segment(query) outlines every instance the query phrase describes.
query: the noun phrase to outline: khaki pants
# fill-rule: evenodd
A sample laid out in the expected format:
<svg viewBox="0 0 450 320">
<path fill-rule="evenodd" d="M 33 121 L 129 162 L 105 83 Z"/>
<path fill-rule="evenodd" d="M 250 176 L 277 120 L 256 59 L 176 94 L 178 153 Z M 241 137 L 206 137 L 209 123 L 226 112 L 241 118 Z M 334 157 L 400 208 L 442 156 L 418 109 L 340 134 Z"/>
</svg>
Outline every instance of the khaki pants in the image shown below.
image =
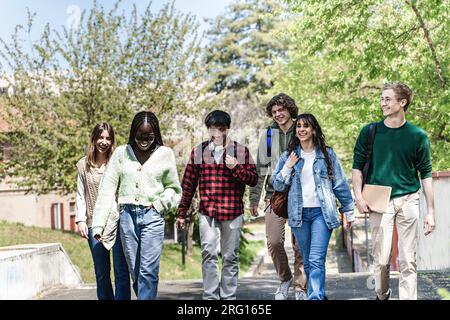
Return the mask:
<svg viewBox="0 0 450 320">
<path fill-rule="evenodd" d="M 281 282 L 290 280 L 292 278 L 292 274 L 287 255 L 284 247 L 285 235 L 285 225 L 287 220 L 278 216 L 272 211 L 268 200 L 266 200 L 265 221 L 267 243 L 268 249 L 274 264 L 275 269 Z M 294 261 L 294 285 L 295 291 L 302 291 L 306 293 L 307 289 L 307 278 L 304 269 L 303 260 L 296 240 L 293 234 L 291 234 L 292 244 L 295 258 Z"/>
<path fill-rule="evenodd" d="M 389 288 L 389 271 L 392 249 L 392 245 L 394 222 L 397 225 L 400 275 L 399 284 L 399 298 L 402 300 L 417 300 L 417 280 L 416 255 L 418 240 L 419 200 L 419 191 L 408 195 L 393 199 L 389 203 L 387 212 L 383 214 L 371 212 L 370 219 L 372 234 L 372 251 L 374 267 L 375 289 L 377 295 L 379 299 L 386 299 Z"/>
</svg>

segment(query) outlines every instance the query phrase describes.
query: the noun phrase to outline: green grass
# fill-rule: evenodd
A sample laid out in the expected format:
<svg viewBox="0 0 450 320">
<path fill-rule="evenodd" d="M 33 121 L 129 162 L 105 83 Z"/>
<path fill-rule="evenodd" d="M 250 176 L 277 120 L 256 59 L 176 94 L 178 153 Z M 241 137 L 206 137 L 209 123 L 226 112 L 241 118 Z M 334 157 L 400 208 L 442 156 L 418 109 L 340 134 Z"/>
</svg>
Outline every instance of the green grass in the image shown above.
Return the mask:
<svg viewBox="0 0 450 320">
<path fill-rule="evenodd" d="M 0 221 L 0 247 L 22 244 L 49 243 L 61 243 L 68 254 L 71 260 L 78 268 L 84 282 L 89 283 L 95 283 L 95 278 L 92 259 L 88 245 L 86 240 L 82 238 L 77 234 L 69 232 L 64 232 L 43 228 L 24 226 L 23 224 Z M 190 257 L 186 257 L 186 265 L 182 267 L 181 254 L 181 245 L 175 244 L 164 244 L 160 268 L 160 280 L 201 279 L 201 251 L 198 246 L 194 246 L 193 255 Z M 251 241 L 240 255 L 239 261 L 241 273 L 247 271 L 258 252 L 264 245 L 264 241 Z"/>
<path fill-rule="evenodd" d="M 438 288 L 437 291 L 441 298 L 441 300 L 450 300 L 450 291 L 446 290 L 448 289 L 442 288 Z"/>
</svg>

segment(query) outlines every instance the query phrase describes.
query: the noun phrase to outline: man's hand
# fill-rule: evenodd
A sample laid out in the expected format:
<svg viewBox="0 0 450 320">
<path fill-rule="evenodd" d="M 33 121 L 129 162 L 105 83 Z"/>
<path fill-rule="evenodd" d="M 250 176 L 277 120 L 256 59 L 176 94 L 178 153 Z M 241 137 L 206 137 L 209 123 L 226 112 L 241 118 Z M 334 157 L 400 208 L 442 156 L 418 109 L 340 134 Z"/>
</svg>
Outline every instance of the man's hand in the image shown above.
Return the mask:
<svg viewBox="0 0 450 320">
<path fill-rule="evenodd" d="M 184 230 L 186 226 L 185 221 L 185 219 L 181 218 L 177 218 L 176 223 L 177 229 L 180 230 Z"/>
<path fill-rule="evenodd" d="M 358 199 L 356 199 L 356 201 L 357 207 L 360 213 L 369 213 L 371 210 L 369 206 L 363 198 L 362 197 Z"/>
<path fill-rule="evenodd" d="M 299 158 L 293 150 L 286 161 L 285 165 L 290 169 L 294 167 L 297 162 L 298 162 Z"/>
<path fill-rule="evenodd" d="M 257 217 L 259 215 L 258 210 L 258 205 L 254 205 L 256 206 L 252 206 L 250 209 L 250 212 L 252 216 Z"/>
<path fill-rule="evenodd" d="M 427 236 L 429 234 L 434 231 L 435 227 L 434 203 L 434 195 L 432 185 L 432 179 L 431 177 L 422 180 L 422 184 L 426 202 L 427 204 L 427 214 L 425 218 L 424 228 L 425 230 L 424 234 Z"/>
<path fill-rule="evenodd" d="M 81 221 L 77 223 L 78 231 L 79 235 L 83 238 L 88 239 L 88 228 L 86 223 L 82 221 Z"/>
<path fill-rule="evenodd" d="M 229 155 L 226 155 L 225 162 L 226 162 L 226 166 L 231 170 L 238 164 L 237 159 Z"/>
<path fill-rule="evenodd" d="M 425 233 L 424 231 L 425 236 L 426 236 L 435 230 L 435 222 L 434 213 L 429 213 L 426 215 L 424 227 Z"/>
</svg>

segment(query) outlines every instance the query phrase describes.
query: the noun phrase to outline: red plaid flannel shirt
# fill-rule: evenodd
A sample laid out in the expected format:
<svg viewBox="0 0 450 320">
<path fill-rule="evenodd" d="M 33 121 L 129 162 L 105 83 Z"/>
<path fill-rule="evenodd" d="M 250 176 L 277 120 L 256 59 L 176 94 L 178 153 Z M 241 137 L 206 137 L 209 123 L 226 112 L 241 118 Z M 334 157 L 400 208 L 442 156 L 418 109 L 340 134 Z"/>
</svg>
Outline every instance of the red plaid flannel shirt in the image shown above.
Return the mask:
<svg viewBox="0 0 450 320">
<path fill-rule="evenodd" d="M 192 150 L 189 163 L 187 164 L 182 183 L 183 194 L 178 211 L 178 218 L 191 219 L 187 214 L 198 184 L 199 186 L 200 201 L 199 206 L 199 212 L 210 217 L 214 217 L 219 221 L 231 220 L 244 213 L 243 197 L 246 185 L 254 187 L 257 183 L 258 177 L 256 167 L 250 154 L 248 149 L 244 146 L 234 141 L 230 141 L 224 151 L 220 162 L 216 165 L 212 152 L 209 147 L 209 141 L 205 141 Z M 226 154 L 236 158 L 238 163 L 232 170 L 226 167 L 225 160 Z"/>
</svg>

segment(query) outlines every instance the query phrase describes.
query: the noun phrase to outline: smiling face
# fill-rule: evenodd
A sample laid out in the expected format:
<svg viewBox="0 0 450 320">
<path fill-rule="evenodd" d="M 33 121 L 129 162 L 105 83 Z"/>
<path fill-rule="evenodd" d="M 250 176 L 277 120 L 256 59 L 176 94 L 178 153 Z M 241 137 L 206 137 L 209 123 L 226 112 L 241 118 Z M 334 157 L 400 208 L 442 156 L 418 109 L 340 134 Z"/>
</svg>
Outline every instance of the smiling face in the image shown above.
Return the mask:
<svg viewBox="0 0 450 320">
<path fill-rule="evenodd" d="M 291 118 L 290 114 L 287 108 L 278 105 L 274 105 L 272 108 L 272 117 L 275 122 L 280 126 L 282 126 L 286 124 Z"/>
<path fill-rule="evenodd" d="M 211 125 L 213 126 L 208 127 L 208 134 L 210 138 L 211 141 L 217 146 L 222 146 L 226 144 L 228 132 L 229 132 L 229 128 L 225 126 Z"/>
<path fill-rule="evenodd" d="M 398 115 L 396 114 L 404 112 L 404 107 L 406 103 L 406 99 L 398 99 L 393 89 L 388 89 L 383 91 L 381 96 L 380 98 L 380 102 L 383 113 L 385 117 Z"/>
<path fill-rule="evenodd" d="M 313 139 L 314 130 L 310 124 L 302 119 L 301 119 L 297 121 L 296 132 L 296 136 L 300 141 L 302 143 L 306 143 L 312 141 Z"/>
<path fill-rule="evenodd" d="M 149 123 L 145 122 L 138 127 L 136 134 L 135 141 L 135 142 L 140 151 L 146 151 L 150 149 L 154 143 L 155 141 L 155 135 L 153 129 Z"/>
<path fill-rule="evenodd" d="M 101 134 L 95 142 L 95 144 L 96 152 L 100 154 L 105 154 L 108 152 L 111 147 L 112 143 L 111 138 L 107 130 L 103 130 Z"/>
</svg>

